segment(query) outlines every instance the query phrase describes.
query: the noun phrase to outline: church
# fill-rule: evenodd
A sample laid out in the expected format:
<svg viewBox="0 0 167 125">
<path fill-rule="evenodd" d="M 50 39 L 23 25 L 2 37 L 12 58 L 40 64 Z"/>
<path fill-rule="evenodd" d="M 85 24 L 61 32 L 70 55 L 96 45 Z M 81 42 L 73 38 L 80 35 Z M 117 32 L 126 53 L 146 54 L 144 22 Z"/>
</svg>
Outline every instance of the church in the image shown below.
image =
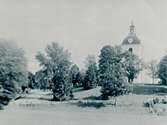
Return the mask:
<svg viewBox="0 0 167 125">
<path fill-rule="evenodd" d="M 132 52 L 136 55 L 140 57 L 141 59 L 143 56 L 142 57 L 143 53 L 142 55 L 143 49 L 143 47 L 141 41 L 138 37 L 135 32 L 135 27 L 133 23 L 131 23 L 129 30 L 130 30 L 128 35 L 126 35 L 128 36 L 124 38 L 121 46 L 122 46 L 123 51 L 127 51 L 128 50 Z"/>
<path fill-rule="evenodd" d="M 138 37 L 135 32 L 135 25 L 132 23 L 134 22 L 132 22 L 129 28 L 129 32 L 128 34 L 123 40 L 121 44 L 121 47 L 123 52 L 128 51 L 132 52 L 133 53 L 139 57 L 141 59 L 142 59 L 143 62 L 144 60 L 143 52 L 144 48 L 141 41 Z M 149 77 L 147 74 L 147 73 L 146 69 L 143 69 L 143 71 L 141 71 L 137 78 L 133 81 L 136 83 L 144 83 L 148 81 Z"/>
</svg>

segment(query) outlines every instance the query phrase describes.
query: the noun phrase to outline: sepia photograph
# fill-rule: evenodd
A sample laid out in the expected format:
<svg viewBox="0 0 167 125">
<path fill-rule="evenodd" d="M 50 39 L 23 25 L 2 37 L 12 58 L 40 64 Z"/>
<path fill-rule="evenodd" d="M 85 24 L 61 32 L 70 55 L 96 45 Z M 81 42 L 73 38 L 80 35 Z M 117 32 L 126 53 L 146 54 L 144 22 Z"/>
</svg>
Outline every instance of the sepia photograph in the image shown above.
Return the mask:
<svg viewBox="0 0 167 125">
<path fill-rule="evenodd" d="M 0 0 L 0 125 L 167 125 L 167 0 Z"/>
</svg>

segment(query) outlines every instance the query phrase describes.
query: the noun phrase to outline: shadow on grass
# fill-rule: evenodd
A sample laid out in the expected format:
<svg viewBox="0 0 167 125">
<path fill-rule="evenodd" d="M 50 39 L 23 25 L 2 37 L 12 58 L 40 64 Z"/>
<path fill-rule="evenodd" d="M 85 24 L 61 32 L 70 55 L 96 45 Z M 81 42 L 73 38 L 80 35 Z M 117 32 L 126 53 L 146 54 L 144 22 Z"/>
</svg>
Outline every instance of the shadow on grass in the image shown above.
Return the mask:
<svg viewBox="0 0 167 125">
<path fill-rule="evenodd" d="M 53 95 L 51 91 L 50 93 L 45 94 L 48 96 L 52 96 Z"/>
<path fill-rule="evenodd" d="M 79 101 L 77 104 L 77 106 L 85 108 L 86 107 L 93 107 L 98 109 L 106 106 L 103 102 L 87 101 Z"/>
<path fill-rule="evenodd" d="M 48 101 L 53 101 L 53 99 L 52 98 L 48 98 L 40 97 L 39 100 Z"/>
<path fill-rule="evenodd" d="M 83 100 L 102 100 L 101 97 L 102 96 L 91 96 L 83 98 Z"/>
<path fill-rule="evenodd" d="M 77 88 L 73 88 L 73 92 L 78 92 L 85 91 L 83 87 L 79 87 Z"/>
<path fill-rule="evenodd" d="M 88 96 L 90 97 L 82 98 L 84 99 L 77 102 L 77 106 L 85 108 L 86 107 L 91 107 L 99 109 L 100 108 L 105 107 L 109 105 L 115 106 L 114 100 L 111 99 L 107 100 L 102 100 L 101 96 Z"/>
</svg>

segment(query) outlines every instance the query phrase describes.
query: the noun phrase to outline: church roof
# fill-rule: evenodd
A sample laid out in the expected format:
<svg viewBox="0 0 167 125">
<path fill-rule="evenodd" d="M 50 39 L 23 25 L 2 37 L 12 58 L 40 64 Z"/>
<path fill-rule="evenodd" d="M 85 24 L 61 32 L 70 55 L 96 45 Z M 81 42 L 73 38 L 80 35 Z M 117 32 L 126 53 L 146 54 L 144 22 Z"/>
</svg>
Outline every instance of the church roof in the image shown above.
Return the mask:
<svg viewBox="0 0 167 125">
<path fill-rule="evenodd" d="M 135 31 L 134 32 L 135 26 L 134 27 L 133 22 L 130 26 L 130 31 L 127 37 L 123 40 L 122 45 L 135 44 L 140 44 L 141 43 L 140 39 L 136 36 Z"/>
</svg>

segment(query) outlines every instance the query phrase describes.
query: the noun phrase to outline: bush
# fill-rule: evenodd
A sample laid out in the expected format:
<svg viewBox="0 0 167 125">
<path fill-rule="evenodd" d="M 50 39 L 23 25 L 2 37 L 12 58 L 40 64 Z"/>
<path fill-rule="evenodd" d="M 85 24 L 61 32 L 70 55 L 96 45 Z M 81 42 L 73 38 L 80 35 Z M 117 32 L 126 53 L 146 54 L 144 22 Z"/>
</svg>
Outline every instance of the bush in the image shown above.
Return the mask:
<svg viewBox="0 0 167 125">
<path fill-rule="evenodd" d="M 163 115 L 167 113 L 166 111 L 166 107 L 165 109 L 166 105 L 165 107 L 161 104 L 167 104 L 167 100 L 165 99 L 160 99 L 156 97 L 157 98 L 154 98 L 143 103 L 143 106 L 147 108 L 149 113 L 155 114 L 158 115 Z"/>
<path fill-rule="evenodd" d="M 146 108 L 152 107 L 156 104 L 157 104 L 161 103 L 159 98 L 155 97 L 157 98 L 154 98 L 143 103 L 144 107 L 148 107 Z"/>
</svg>

